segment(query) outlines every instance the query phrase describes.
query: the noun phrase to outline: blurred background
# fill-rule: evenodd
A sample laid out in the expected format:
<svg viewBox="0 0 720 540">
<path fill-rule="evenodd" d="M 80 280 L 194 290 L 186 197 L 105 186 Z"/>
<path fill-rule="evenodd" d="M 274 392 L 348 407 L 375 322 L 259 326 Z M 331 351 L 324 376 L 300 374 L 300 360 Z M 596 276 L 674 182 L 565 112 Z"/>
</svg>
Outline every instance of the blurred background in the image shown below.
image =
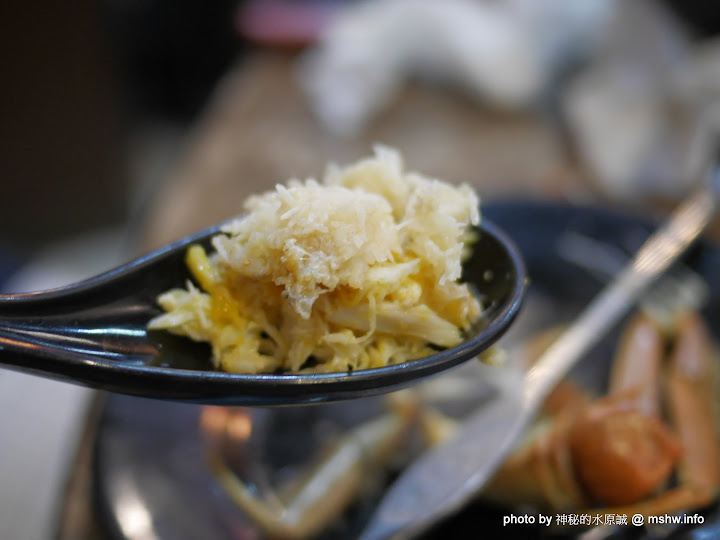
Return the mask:
<svg viewBox="0 0 720 540">
<path fill-rule="evenodd" d="M 572 1 L 452 1 L 439 7 L 424 1 L 282 0 L 218 1 L 209 6 L 190 1 L 83 2 L 67 6 L 6 2 L 3 8 L 3 68 L 0 174 L 5 183 L 5 203 L 0 220 L 3 277 L 55 242 L 101 230 L 146 220 L 160 186 L 183 176 L 183 150 L 201 145 L 200 125 L 206 126 L 206 141 L 212 138 L 222 120 L 209 118 L 223 107 L 237 116 L 224 122 L 229 136 L 245 137 L 235 143 L 236 155 L 265 144 L 264 157 L 236 161 L 235 178 L 246 182 L 251 175 L 259 186 L 284 181 L 288 175 L 319 175 L 327 159 L 353 159 L 370 151 L 368 141 L 398 145 L 414 168 L 476 184 L 514 182 L 563 188 L 566 179 L 546 177 L 573 175 L 571 183 L 590 190 L 592 196 L 627 202 L 638 194 L 676 197 L 689 183 L 682 165 L 691 126 L 710 107 L 720 84 L 720 50 L 712 39 L 720 23 L 719 11 L 702 1 L 643 1 L 626 7 L 620 2 L 590 0 L 577 7 Z"/>
<path fill-rule="evenodd" d="M 398 147 L 410 167 L 447 180 L 474 184 L 485 201 L 522 197 L 590 203 L 656 213 L 671 207 L 694 183 L 692 141 L 699 123 L 715 113 L 720 95 L 720 8 L 700 0 L 583 0 L 366 0 L 219 0 L 211 3 L 188 0 L 84 0 L 68 3 L 5 1 L 0 9 L 0 174 L 4 192 L 0 222 L 0 288 L 8 292 L 46 288 L 83 278 L 239 212 L 245 196 L 290 178 L 321 175 L 327 161 L 348 162 L 369 154 L 376 141 Z M 0 409 L 14 412 L 0 418 L 0 538 L 44 538 L 54 528 L 89 394 L 81 389 L 0 371 Z M 31 526 L 23 517 L 30 508 L 44 517 Z M 55 403 L 52 416 L 45 403 Z"/>
</svg>

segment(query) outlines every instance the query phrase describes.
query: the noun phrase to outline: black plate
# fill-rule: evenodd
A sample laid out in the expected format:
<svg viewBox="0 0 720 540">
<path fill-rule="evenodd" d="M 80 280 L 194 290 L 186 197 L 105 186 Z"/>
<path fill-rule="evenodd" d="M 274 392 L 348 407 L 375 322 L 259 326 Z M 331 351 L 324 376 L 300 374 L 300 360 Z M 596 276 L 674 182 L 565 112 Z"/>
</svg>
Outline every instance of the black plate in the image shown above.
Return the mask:
<svg viewBox="0 0 720 540">
<path fill-rule="evenodd" d="M 154 401 L 119 395 L 109 395 L 99 422 L 94 471 L 96 490 L 107 530 L 117 539 L 154 538 L 165 540 L 243 538 L 259 538 L 257 532 L 216 483 L 206 465 L 207 447 L 198 430 L 201 406 Z M 501 343 L 510 344 L 542 328 L 570 320 L 600 289 L 602 282 L 587 271 L 564 262 L 556 251 L 556 242 L 565 231 L 574 231 L 633 252 L 654 228 L 650 221 L 602 210 L 562 205 L 528 203 L 489 204 L 483 211 L 515 240 L 525 259 L 532 285 L 522 314 Z M 382 405 L 382 398 L 367 398 L 350 402 L 303 407 L 272 409 L 247 409 L 259 431 L 243 468 L 261 468 L 276 481 L 286 469 L 308 458 L 327 437 L 375 413 Z M 476 539 L 480 530 L 485 538 L 554 538 L 553 532 L 544 527 L 519 526 L 503 527 L 503 517 L 512 511 L 476 502 L 423 537 L 427 540 L 445 538 Z M 715 335 L 720 327 L 720 251 L 706 244 L 697 246 L 688 254 L 687 262 L 707 280 L 712 295 L 705 313 Z M 601 389 L 606 383 L 607 368 L 615 345 L 617 332 L 602 343 L 572 374 L 591 387 Z M 345 518 L 322 536 L 323 540 L 354 539 L 372 511 L 373 501 L 360 501 L 350 509 Z M 703 512 L 704 526 L 678 528 L 665 537 L 681 539 L 720 538 L 720 513 L 715 506 Z M 629 525 L 609 538 L 654 538 L 647 530 Z M 144 527 L 155 536 L 132 535 Z"/>
</svg>

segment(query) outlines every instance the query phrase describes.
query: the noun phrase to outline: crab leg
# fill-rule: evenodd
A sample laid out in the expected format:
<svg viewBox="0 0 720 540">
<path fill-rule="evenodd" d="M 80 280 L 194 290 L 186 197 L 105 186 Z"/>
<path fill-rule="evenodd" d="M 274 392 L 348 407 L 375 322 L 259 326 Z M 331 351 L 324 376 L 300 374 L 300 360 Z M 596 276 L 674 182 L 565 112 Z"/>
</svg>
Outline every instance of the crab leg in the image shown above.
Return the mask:
<svg viewBox="0 0 720 540">
<path fill-rule="evenodd" d="M 661 406 L 660 392 L 661 386 L 661 374 L 665 343 L 660 328 L 650 316 L 640 313 L 633 317 L 621 338 L 611 370 L 609 388 L 609 394 L 628 393 L 627 401 L 633 398 L 638 410 L 649 416 L 660 418 Z"/>
<path fill-rule="evenodd" d="M 637 504 L 606 510 L 610 512 L 622 512 L 628 514 L 659 515 L 706 506 L 716 497 L 720 488 L 720 448 L 717 436 L 717 415 L 713 405 L 713 393 L 717 358 L 713 342 L 701 317 L 696 312 L 687 312 L 680 315 L 677 322 L 677 335 L 667 375 L 668 412 L 677 437 L 682 446 L 682 454 L 678 463 L 678 487 L 669 490 L 659 496 Z"/>
<path fill-rule="evenodd" d="M 348 433 L 330 449 L 325 458 L 311 471 L 282 508 L 278 508 L 277 499 L 267 500 L 260 498 L 231 470 L 217 454 L 211 456 L 210 464 L 217 477 L 236 504 L 270 537 L 288 540 L 309 538 L 318 533 L 341 514 L 363 488 L 368 485 L 368 480 L 378 477 L 373 471 L 381 470 L 394 458 L 405 439 L 415 415 L 414 404 L 409 401 L 396 406 L 396 411 L 361 425 Z"/>
<path fill-rule="evenodd" d="M 609 395 L 595 402 L 576 418 L 569 437 L 575 471 L 586 490 L 596 500 L 605 504 L 618 505 L 632 504 L 650 496 L 666 483 L 680 454 L 680 445 L 660 419 L 660 385 L 664 346 L 662 331 L 652 318 L 640 313 L 633 318 L 624 332 L 618 347 L 611 374 Z"/>
<path fill-rule="evenodd" d="M 678 469 L 679 488 L 669 491 L 667 496 L 677 508 L 701 507 L 711 502 L 717 495 L 720 485 L 720 449 L 717 433 L 718 420 L 713 400 L 717 358 L 713 343 L 701 316 L 694 312 L 685 312 L 679 316 L 677 337 L 669 369 L 667 387 L 669 416 L 684 450 Z"/>
<path fill-rule="evenodd" d="M 585 507 L 595 498 L 611 504 L 625 504 L 641 499 L 662 484 L 671 472 L 679 448 L 659 419 L 660 406 L 658 389 L 664 344 L 660 328 L 645 315 L 636 315 L 625 329 L 613 363 L 610 395 L 591 404 L 567 380 L 559 385 L 544 406 L 545 417 L 529 432 L 519 447 L 506 461 L 484 492 L 486 496 L 501 502 L 532 504 L 540 509 L 570 510 Z"/>
<path fill-rule="evenodd" d="M 717 360 L 713 344 L 703 321 L 697 313 L 687 312 L 680 317 L 678 338 L 673 356 L 668 385 L 669 407 L 672 422 L 685 449 L 685 454 L 680 467 L 680 481 L 686 485 L 692 485 L 698 496 L 709 500 L 717 494 L 720 483 L 720 454 L 717 435 L 717 416 L 713 404 L 713 380 L 716 376 L 714 364 Z"/>
</svg>

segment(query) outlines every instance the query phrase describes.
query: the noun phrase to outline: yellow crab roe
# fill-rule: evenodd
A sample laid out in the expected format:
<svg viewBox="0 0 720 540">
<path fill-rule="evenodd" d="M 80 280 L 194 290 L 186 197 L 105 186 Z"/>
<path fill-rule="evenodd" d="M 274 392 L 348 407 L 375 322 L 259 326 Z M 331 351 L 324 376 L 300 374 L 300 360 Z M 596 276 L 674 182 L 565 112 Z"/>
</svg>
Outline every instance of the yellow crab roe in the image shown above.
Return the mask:
<svg viewBox="0 0 720 540">
<path fill-rule="evenodd" d="M 150 321 L 149 329 L 163 329 L 211 344 L 216 366 L 230 372 L 251 373 L 294 372 L 330 372 L 373 368 L 415 359 L 431 354 L 434 347 L 451 347 L 462 341 L 462 331 L 480 316 L 481 307 L 466 285 L 459 282 L 467 228 L 479 222 L 479 199 L 468 185 L 456 186 L 404 170 L 400 153 L 386 147 L 377 147 L 374 156 L 344 168 L 330 166 L 322 180 L 293 181 L 272 191 L 249 198 L 245 205 L 246 214 L 227 225 L 213 241 L 214 253 L 209 257 L 200 245 L 189 248 L 186 262 L 200 288 L 188 282 L 186 289 L 170 290 L 157 299 L 166 313 Z"/>
</svg>

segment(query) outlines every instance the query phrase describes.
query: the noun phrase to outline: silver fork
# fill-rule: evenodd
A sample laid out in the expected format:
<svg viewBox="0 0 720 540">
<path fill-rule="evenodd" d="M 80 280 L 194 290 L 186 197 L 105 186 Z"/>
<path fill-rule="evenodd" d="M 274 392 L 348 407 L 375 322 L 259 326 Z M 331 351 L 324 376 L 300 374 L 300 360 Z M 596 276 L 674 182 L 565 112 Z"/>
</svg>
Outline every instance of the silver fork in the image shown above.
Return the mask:
<svg viewBox="0 0 720 540">
<path fill-rule="evenodd" d="M 682 309 L 701 310 L 709 299 L 710 290 L 705 280 L 685 264 L 677 262 L 649 288 L 639 301 L 639 308 L 650 316 L 666 329 L 672 328 L 676 314 Z M 630 257 L 620 248 L 597 240 L 574 231 L 568 231 L 559 238 L 555 249 L 561 258 L 581 268 L 594 275 L 602 282 L 609 282 L 626 266 Z"/>
</svg>

